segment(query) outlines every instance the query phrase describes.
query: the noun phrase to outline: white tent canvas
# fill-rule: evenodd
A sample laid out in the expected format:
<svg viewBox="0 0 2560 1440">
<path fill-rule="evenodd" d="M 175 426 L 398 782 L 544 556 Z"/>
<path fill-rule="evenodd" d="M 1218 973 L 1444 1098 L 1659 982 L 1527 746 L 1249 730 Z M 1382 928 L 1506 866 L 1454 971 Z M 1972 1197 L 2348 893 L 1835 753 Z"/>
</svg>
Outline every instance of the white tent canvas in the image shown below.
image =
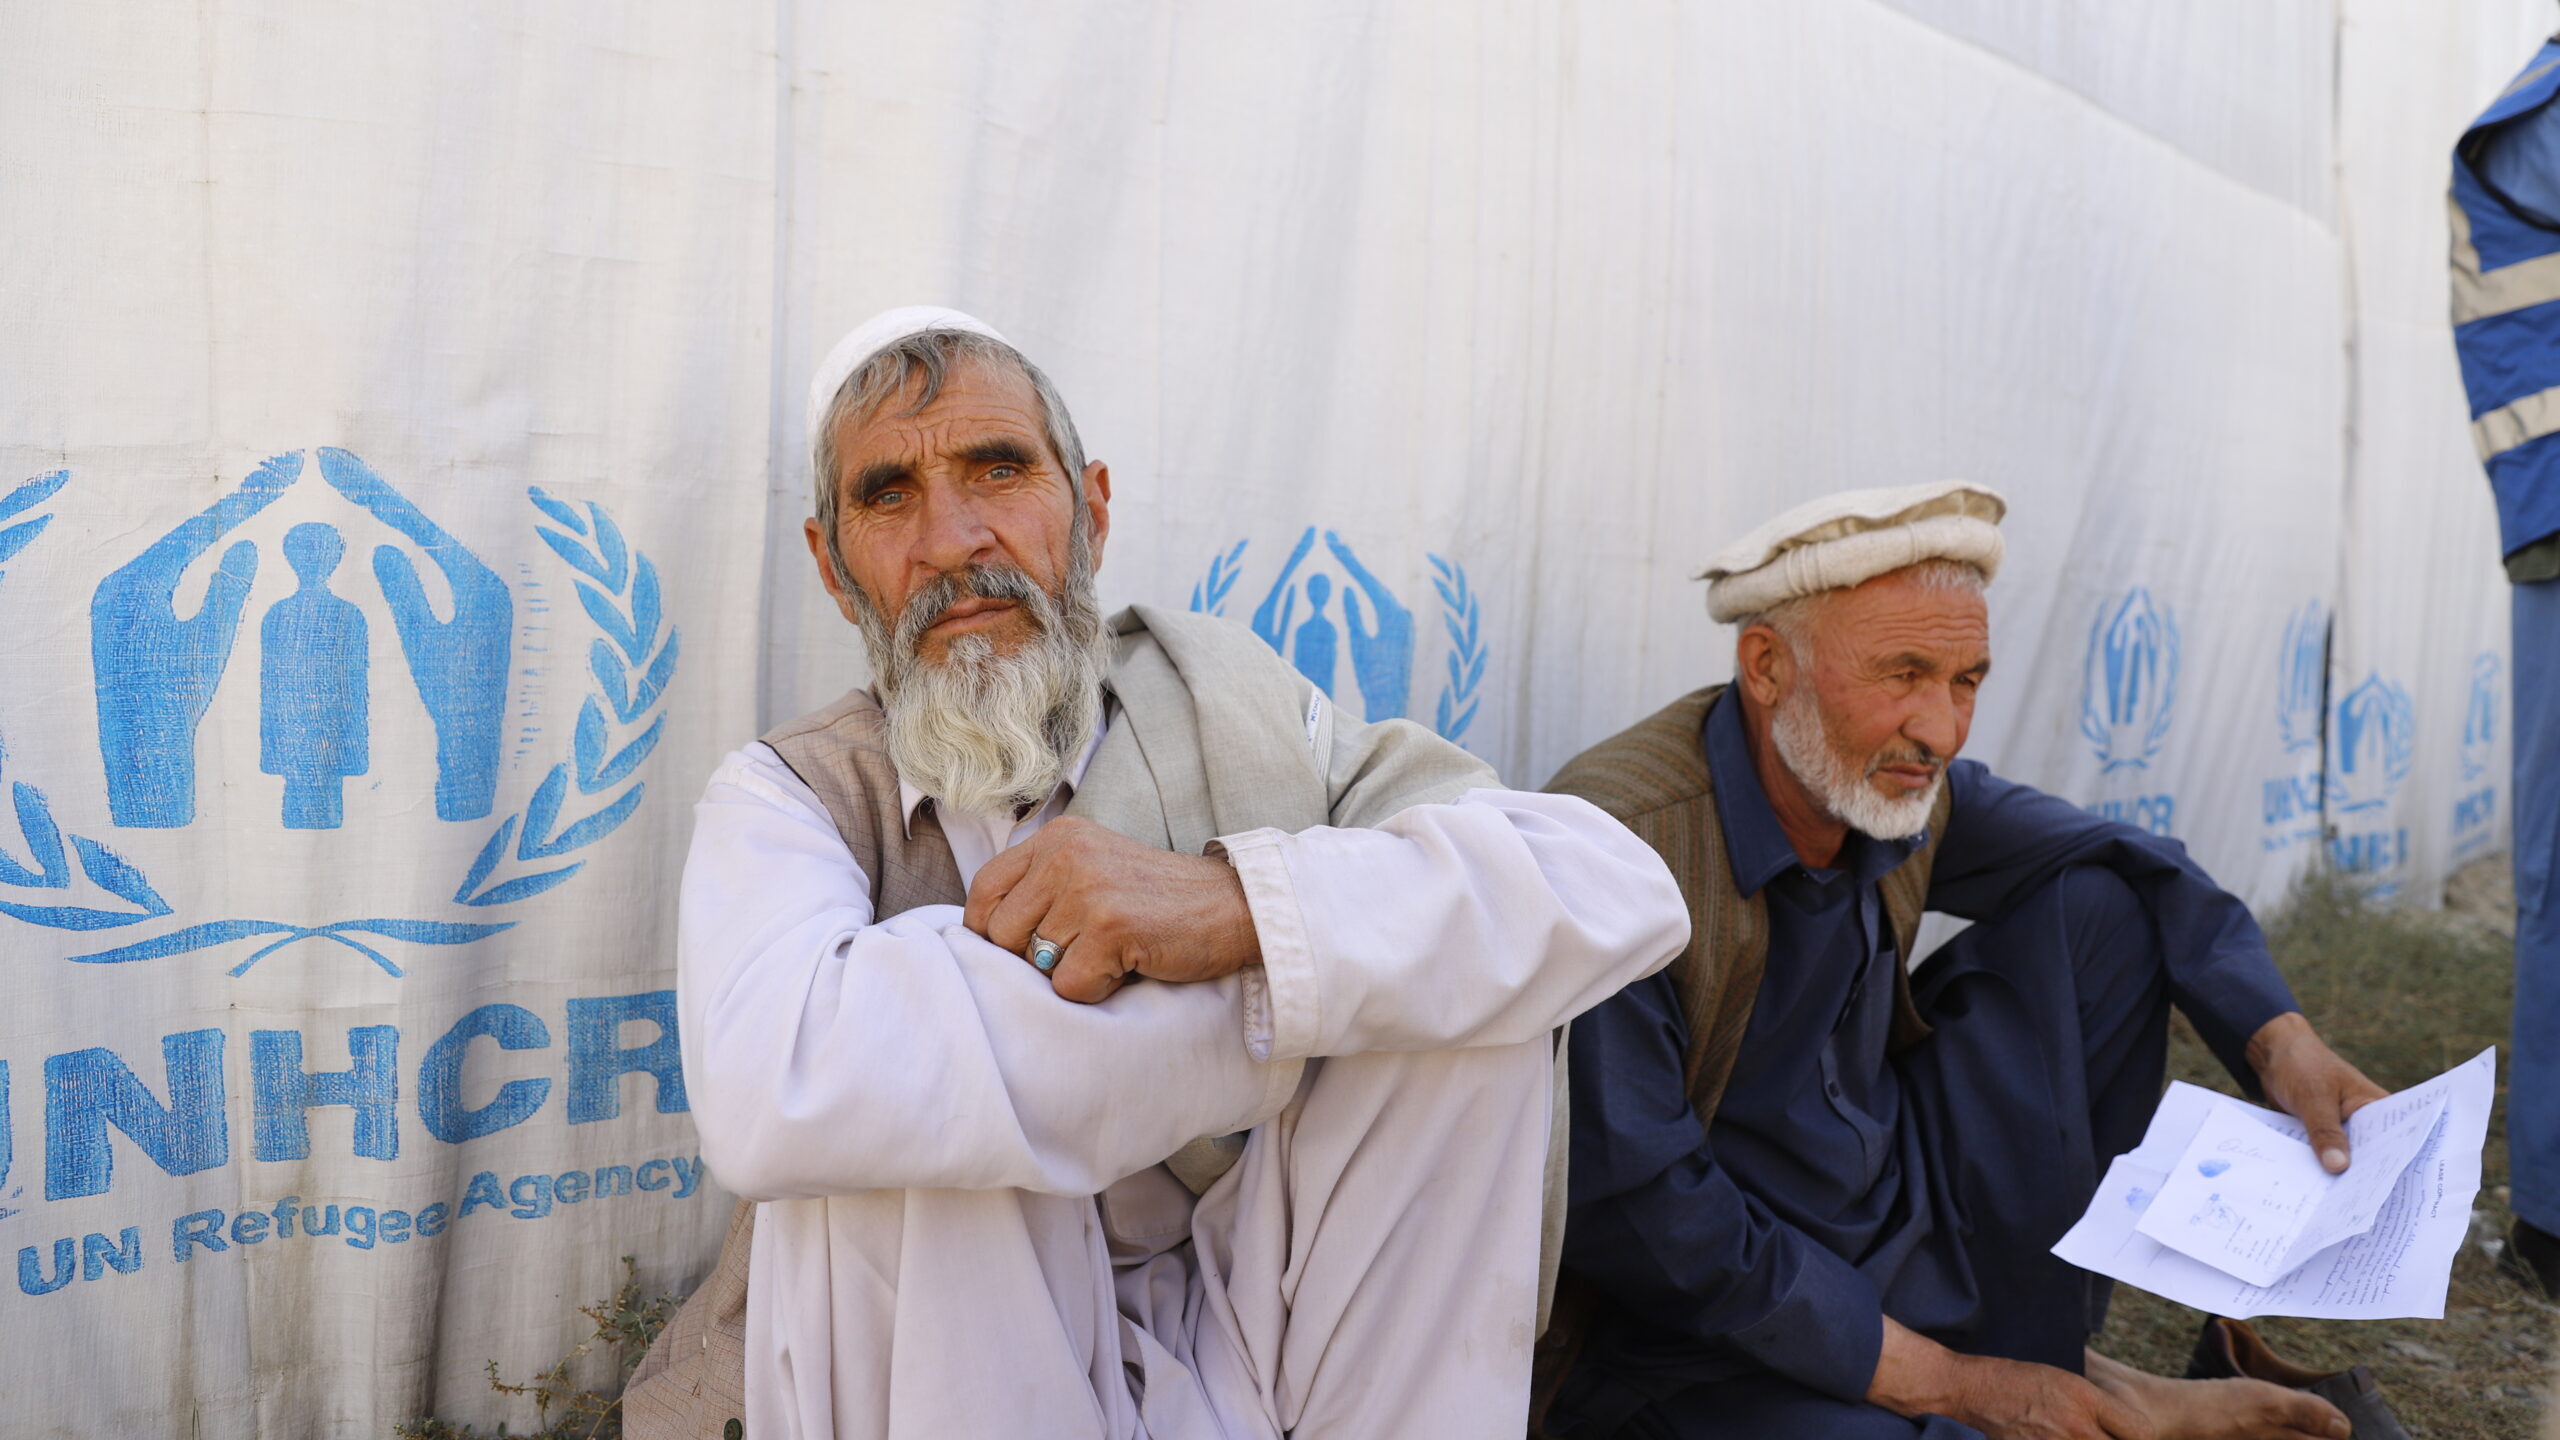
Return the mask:
<svg viewBox="0 0 2560 1440">
<path fill-rule="evenodd" d="M 946 302 L 994 322 L 1053 372 L 1117 488 L 1105 599 L 1199 606 L 1252 625 L 1348 708 L 1430 724 L 1522 784 L 1730 665 L 1689 573 L 1706 553 L 1778 507 L 1829 489 L 1962 476 L 2008 494 L 2010 561 L 1992 595 L 1997 666 L 1971 750 L 2005 772 L 2180 840 L 2262 906 L 2323 854 L 2425 903 L 2448 866 L 2505 844 L 2504 597 L 2443 319 L 2445 151 L 2548 21 L 2525 0 L 2064 3 L 1391 4 L 1325 11 L 1120 4 L 450 6 L 398 14 L 224 0 L 0 13 L 0 256 L 0 948 L 15 981 L 0 1027 L 0 1302 L 13 1339 L 0 1374 L 20 1434 L 373 1435 L 420 1413 L 525 1424 L 482 1372 L 532 1373 L 565 1351 L 629 1254 L 653 1289 L 684 1286 L 709 1259 L 729 1203 L 701 1171 L 673 1048 L 671 919 L 691 796 L 721 753 L 860 680 L 858 649 L 809 571 L 801 387 L 837 333 L 889 304 Z"/>
</svg>

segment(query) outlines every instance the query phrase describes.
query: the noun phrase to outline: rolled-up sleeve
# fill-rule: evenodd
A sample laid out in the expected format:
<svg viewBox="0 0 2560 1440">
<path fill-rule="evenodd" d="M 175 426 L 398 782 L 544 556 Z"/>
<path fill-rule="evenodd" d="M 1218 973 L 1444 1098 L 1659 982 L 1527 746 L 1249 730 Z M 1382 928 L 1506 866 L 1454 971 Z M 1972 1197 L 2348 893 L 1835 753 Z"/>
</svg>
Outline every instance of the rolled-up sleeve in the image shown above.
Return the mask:
<svg viewBox="0 0 2560 1440">
<path fill-rule="evenodd" d="M 1683 1336 L 1729 1344 L 1761 1364 L 1820 1392 L 1850 1401 L 1864 1398 L 1880 1354 L 1883 1331 L 1881 1299 L 1869 1278 L 1743 1192 L 1719 1165 L 1686 1094 L 1684 1055 L 1687 1031 L 1669 977 L 1657 974 L 1627 988 L 1576 1022 L 1568 1052 L 1573 1112 L 1565 1265 L 1637 1320 Z"/>
</svg>

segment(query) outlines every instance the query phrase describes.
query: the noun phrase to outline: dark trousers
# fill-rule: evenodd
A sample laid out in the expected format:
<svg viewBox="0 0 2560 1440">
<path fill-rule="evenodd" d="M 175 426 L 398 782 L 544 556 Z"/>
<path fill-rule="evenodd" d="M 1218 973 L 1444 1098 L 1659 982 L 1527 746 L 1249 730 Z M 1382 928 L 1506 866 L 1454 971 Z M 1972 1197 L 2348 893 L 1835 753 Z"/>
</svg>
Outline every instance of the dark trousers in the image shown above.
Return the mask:
<svg viewBox="0 0 2560 1440">
<path fill-rule="evenodd" d="M 2514 585 L 2512 599 L 2513 713 L 2513 867 L 2519 914 L 2516 938 L 2516 983 L 2507 1116 L 2512 1177 L 2511 1206 L 2517 1216 L 2548 1233 L 2560 1234 L 2560 580 Z"/>
<path fill-rule="evenodd" d="M 1895 1060 L 1905 1091 L 1905 1123 L 1920 1127 L 1933 1231 L 1883 1293 L 1887 1315 L 1955 1350 L 2081 1370 L 2084 1342 L 2103 1322 L 2108 1284 L 2048 1253 L 2084 1210 L 2108 1159 L 2138 1144 L 2163 1087 L 2169 1006 L 2161 957 L 2150 919 L 2132 890 L 2109 870 L 2077 866 L 2063 871 L 2004 915 L 1969 928 L 1929 959 L 1915 979 L 1915 999 L 1935 1033 Z M 1638 1410 L 1614 1433 L 1632 1440 L 1785 1437 L 1796 1440 L 1980 1440 L 1978 1431 L 1943 1418 L 1905 1419 L 1879 1407 L 1824 1396 L 1770 1371 L 1690 1387 Z"/>
</svg>

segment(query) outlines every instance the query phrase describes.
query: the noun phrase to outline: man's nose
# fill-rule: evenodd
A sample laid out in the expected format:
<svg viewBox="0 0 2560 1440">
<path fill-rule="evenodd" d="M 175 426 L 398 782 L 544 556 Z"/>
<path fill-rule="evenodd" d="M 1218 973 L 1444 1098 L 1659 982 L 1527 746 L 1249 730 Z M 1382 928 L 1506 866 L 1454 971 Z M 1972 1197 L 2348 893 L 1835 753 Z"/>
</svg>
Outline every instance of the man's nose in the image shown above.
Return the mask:
<svg viewBox="0 0 2560 1440">
<path fill-rule="evenodd" d="M 919 569 L 949 574 L 994 558 L 997 546 L 996 536 L 981 508 L 965 495 L 939 487 L 925 499 L 923 521 L 913 557 Z"/>
<path fill-rule="evenodd" d="M 1907 717 L 1902 731 L 1907 738 L 1924 747 L 1941 763 L 1954 758 L 1964 741 L 1965 721 L 1950 686 L 1927 686 L 1915 710 Z"/>
</svg>

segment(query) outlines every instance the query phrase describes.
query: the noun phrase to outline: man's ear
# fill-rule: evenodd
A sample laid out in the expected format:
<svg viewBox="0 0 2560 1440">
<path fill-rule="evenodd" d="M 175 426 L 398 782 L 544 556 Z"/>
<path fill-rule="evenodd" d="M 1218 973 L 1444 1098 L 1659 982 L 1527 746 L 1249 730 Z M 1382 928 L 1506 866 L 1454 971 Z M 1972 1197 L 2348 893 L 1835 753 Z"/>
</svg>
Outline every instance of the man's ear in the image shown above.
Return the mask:
<svg viewBox="0 0 2560 1440">
<path fill-rule="evenodd" d="M 818 519 L 811 517 L 804 520 L 804 537 L 818 571 L 823 588 L 849 623 L 858 623 L 829 556 L 826 537 Z"/>
<path fill-rule="evenodd" d="M 1746 627 L 1737 641 L 1735 681 L 1755 707 L 1773 711 L 1790 680 L 1795 658 L 1791 646 L 1772 628 L 1765 624 Z"/>
<path fill-rule="evenodd" d="M 1087 463 L 1081 478 L 1084 501 L 1089 517 L 1089 535 L 1092 561 L 1099 568 L 1110 526 L 1109 507 L 1111 492 L 1110 475 L 1106 464 L 1098 459 Z"/>
</svg>

